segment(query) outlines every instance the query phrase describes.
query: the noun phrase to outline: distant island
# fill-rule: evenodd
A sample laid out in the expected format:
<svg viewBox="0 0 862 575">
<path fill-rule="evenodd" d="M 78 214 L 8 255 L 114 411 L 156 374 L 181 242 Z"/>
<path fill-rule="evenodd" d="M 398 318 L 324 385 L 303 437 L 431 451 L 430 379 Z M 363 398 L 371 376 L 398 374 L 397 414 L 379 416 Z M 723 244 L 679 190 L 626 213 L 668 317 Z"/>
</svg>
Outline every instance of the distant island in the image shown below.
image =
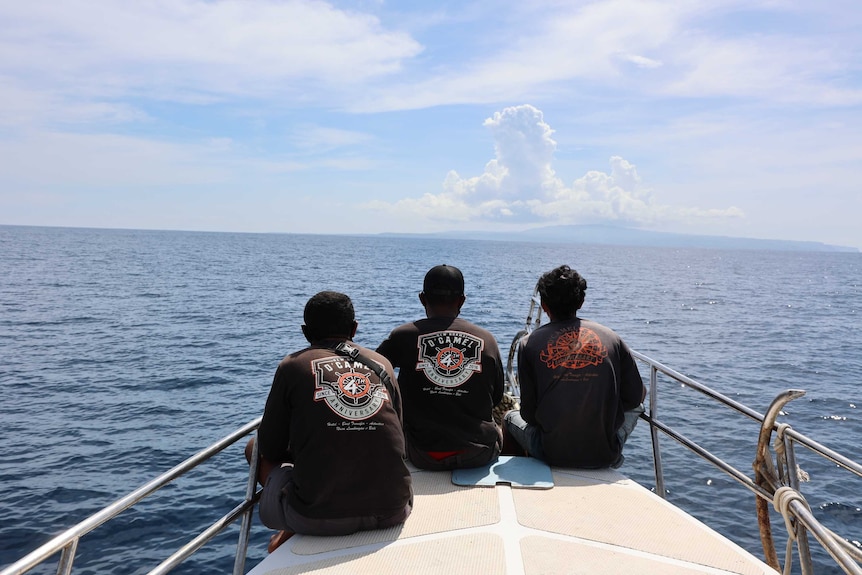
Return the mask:
<svg viewBox="0 0 862 575">
<path fill-rule="evenodd" d="M 707 248 L 722 249 L 839 252 L 859 252 L 859 248 L 826 244 L 821 242 L 746 238 L 684 234 L 652 231 L 618 226 L 595 224 L 591 225 L 564 225 L 535 228 L 517 232 L 459 231 L 432 233 L 383 233 L 378 235 L 392 237 L 433 237 L 445 239 L 462 239 L 506 241 L 617 245 L 634 246 Z"/>
</svg>

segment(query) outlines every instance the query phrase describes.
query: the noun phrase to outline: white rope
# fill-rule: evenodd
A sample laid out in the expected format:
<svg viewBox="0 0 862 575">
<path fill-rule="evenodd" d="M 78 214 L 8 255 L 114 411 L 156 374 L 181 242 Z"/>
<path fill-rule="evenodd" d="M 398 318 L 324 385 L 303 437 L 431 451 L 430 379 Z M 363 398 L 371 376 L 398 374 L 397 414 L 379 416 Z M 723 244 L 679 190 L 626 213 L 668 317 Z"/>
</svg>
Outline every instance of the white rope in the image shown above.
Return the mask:
<svg viewBox="0 0 862 575">
<path fill-rule="evenodd" d="M 784 571 L 784 575 L 789 575 L 792 564 L 792 547 L 793 543 L 797 538 L 796 528 L 792 524 L 793 515 L 790 511 L 789 506 L 792 501 L 800 501 L 810 510 L 808 503 L 799 492 L 788 486 L 783 486 L 775 491 L 773 498 L 773 504 L 775 508 L 783 517 L 788 534 Z"/>
<path fill-rule="evenodd" d="M 783 575 L 790 575 L 791 573 L 793 553 L 793 544 L 794 538 L 789 537 L 786 545 L 785 564 L 784 568 Z"/>
<path fill-rule="evenodd" d="M 780 423 L 777 428 L 776 437 L 773 445 L 777 455 L 783 455 L 786 449 L 785 444 L 784 438 L 786 430 L 790 428 L 790 425 L 786 423 Z"/>
<path fill-rule="evenodd" d="M 792 501 L 800 501 L 810 510 L 808 503 L 800 493 L 792 488 L 787 486 L 782 486 L 774 493 L 773 502 L 775 508 L 783 517 L 789 534 L 794 540 L 796 537 L 796 533 L 791 523 L 793 516 L 790 512 L 789 505 Z"/>
</svg>

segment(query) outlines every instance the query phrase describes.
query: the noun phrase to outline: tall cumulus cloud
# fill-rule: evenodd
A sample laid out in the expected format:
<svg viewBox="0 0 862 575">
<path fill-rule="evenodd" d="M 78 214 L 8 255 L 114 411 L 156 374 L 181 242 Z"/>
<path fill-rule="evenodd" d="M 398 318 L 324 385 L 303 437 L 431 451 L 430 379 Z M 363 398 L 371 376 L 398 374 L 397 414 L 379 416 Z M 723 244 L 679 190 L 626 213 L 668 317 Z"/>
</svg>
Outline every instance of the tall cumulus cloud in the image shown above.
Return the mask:
<svg viewBox="0 0 862 575">
<path fill-rule="evenodd" d="M 553 137 L 554 132 L 544 119 L 542 111 L 529 104 L 505 108 L 484 121 L 484 125 L 493 134 L 495 157 L 486 164 L 482 174 L 466 178 L 451 170 L 445 178 L 442 192 L 415 198 L 406 198 L 393 203 L 374 202 L 374 207 L 402 217 L 435 220 L 439 222 L 502 222 L 514 224 L 533 224 L 624 223 L 628 225 L 650 225 L 665 221 L 741 217 L 743 213 L 738 208 L 714 209 L 675 207 L 656 203 L 651 190 L 643 184 L 635 165 L 618 156 L 610 157 L 610 173 L 593 170 L 569 184 L 558 177 L 552 166 L 557 144 Z"/>
</svg>

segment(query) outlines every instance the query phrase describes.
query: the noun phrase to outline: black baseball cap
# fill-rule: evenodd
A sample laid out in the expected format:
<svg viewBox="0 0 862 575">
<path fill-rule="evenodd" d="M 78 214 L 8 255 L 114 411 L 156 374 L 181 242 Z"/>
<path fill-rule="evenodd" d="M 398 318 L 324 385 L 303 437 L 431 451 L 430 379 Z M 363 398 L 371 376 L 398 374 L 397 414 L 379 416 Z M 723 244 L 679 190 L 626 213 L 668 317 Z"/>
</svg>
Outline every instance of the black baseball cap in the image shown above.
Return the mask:
<svg viewBox="0 0 862 575">
<path fill-rule="evenodd" d="M 425 275 L 423 286 L 423 290 L 425 294 L 439 296 L 460 296 L 464 294 L 464 281 L 462 273 L 458 268 L 444 264 L 431 268 Z"/>
</svg>

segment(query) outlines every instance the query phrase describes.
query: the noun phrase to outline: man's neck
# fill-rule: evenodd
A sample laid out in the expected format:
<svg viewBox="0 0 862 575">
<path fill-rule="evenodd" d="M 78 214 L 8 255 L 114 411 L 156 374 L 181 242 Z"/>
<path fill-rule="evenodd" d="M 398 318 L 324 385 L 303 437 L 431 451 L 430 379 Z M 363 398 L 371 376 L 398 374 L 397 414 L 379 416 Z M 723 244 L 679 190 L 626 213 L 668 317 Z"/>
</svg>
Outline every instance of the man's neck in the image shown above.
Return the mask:
<svg viewBox="0 0 862 575">
<path fill-rule="evenodd" d="M 316 338 L 309 342 L 311 346 L 327 346 L 334 343 L 351 340 L 346 336 L 325 336 L 327 337 Z"/>
<path fill-rule="evenodd" d="M 439 318 L 454 318 L 458 316 L 460 312 L 460 307 L 447 305 L 439 305 L 435 306 L 425 306 L 426 317 L 430 319 Z"/>
</svg>

